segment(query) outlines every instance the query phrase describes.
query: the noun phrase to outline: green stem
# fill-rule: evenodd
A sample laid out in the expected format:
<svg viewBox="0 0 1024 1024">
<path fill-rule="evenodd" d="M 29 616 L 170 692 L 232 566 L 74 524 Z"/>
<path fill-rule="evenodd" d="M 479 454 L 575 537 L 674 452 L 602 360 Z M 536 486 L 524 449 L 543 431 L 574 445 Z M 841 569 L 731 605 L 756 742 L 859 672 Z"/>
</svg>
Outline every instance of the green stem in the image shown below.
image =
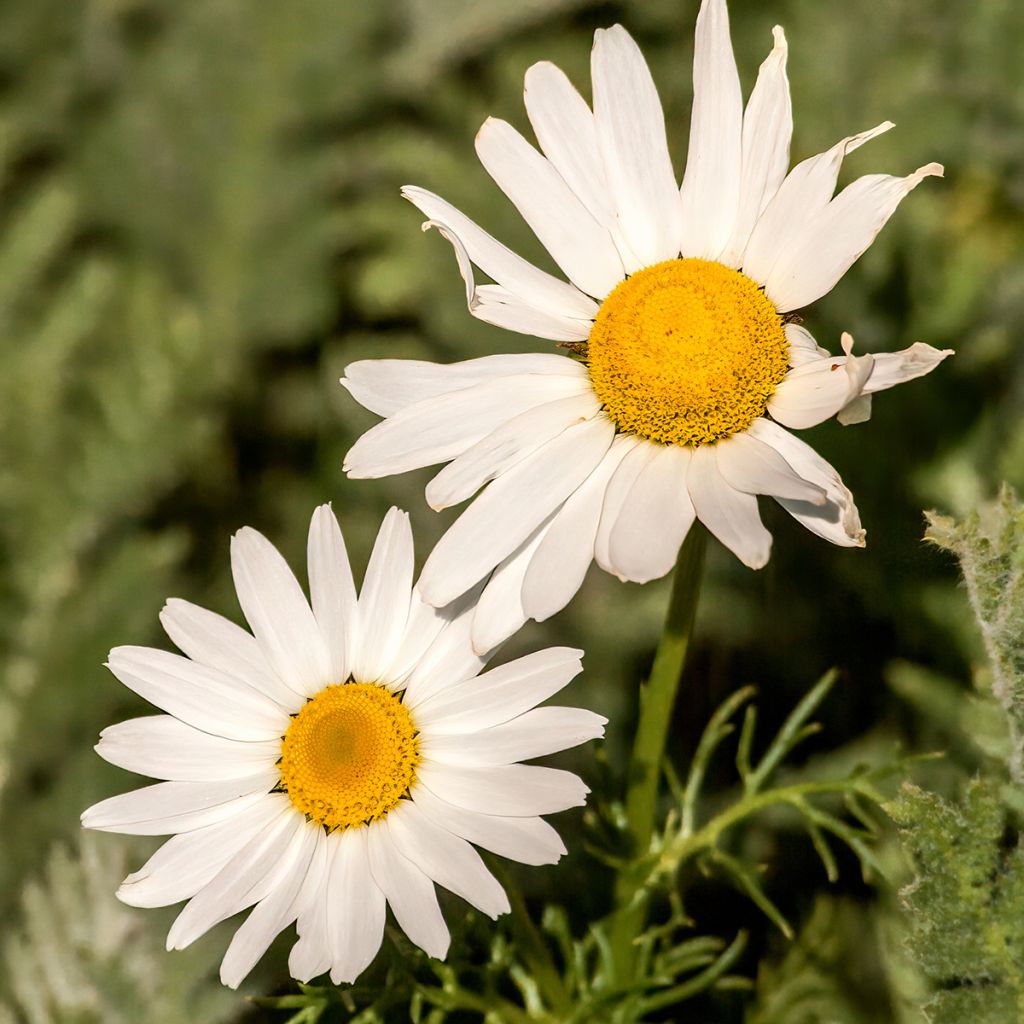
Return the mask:
<svg viewBox="0 0 1024 1024">
<path fill-rule="evenodd" d="M 681 865 L 702 850 L 714 848 L 720 836 L 739 822 L 769 807 L 787 804 L 803 814 L 807 796 L 825 796 L 842 794 L 850 790 L 850 780 L 841 779 L 834 781 L 809 782 L 794 784 L 744 796 L 695 832 L 676 836 L 672 842 L 666 845 L 657 862 L 648 865 L 643 884 L 652 884 L 659 875 L 675 874 Z"/>
<path fill-rule="evenodd" d="M 636 899 L 646 873 L 643 862 L 653 836 L 662 763 L 675 699 L 690 645 L 700 588 L 706 543 L 706 530 L 699 524 L 694 524 L 679 552 L 665 624 L 648 681 L 640 689 L 640 715 L 633 746 L 625 808 L 632 859 L 620 872 L 615 887 L 616 912 L 611 925 L 611 945 L 617 977 L 621 980 L 631 977 L 635 969 L 636 951 L 634 941 L 644 927 L 646 907 Z"/>
<path fill-rule="evenodd" d="M 505 890 L 510 904 L 510 923 L 518 951 L 537 984 L 544 994 L 551 1009 L 560 1014 L 566 1014 L 572 1006 L 560 973 L 555 965 L 549 946 L 533 920 L 518 887 L 501 862 L 493 855 L 485 855 L 486 862 Z"/>
</svg>

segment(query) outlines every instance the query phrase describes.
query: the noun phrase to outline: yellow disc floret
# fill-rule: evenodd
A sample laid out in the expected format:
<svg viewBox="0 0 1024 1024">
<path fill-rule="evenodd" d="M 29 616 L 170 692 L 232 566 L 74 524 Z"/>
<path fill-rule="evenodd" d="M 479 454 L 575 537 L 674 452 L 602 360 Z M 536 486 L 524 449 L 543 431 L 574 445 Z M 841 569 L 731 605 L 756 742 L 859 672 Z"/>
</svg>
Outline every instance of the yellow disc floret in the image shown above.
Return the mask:
<svg viewBox="0 0 1024 1024">
<path fill-rule="evenodd" d="M 719 263 L 695 258 L 669 260 L 644 269 L 623 280 L 601 304 L 587 344 L 587 362 L 594 390 L 620 431 L 665 444 L 700 446 L 744 430 L 765 411 L 767 401 L 787 372 L 788 348 L 783 321 L 776 308 L 752 279 Z"/>
<path fill-rule="evenodd" d="M 375 684 L 347 683 L 328 686 L 306 703 L 292 721 L 283 739 L 280 764 L 281 784 L 295 808 L 330 830 L 363 825 L 393 809 L 412 784 L 418 760 L 417 734 L 409 712 L 398 696 Z"/>
</svg>

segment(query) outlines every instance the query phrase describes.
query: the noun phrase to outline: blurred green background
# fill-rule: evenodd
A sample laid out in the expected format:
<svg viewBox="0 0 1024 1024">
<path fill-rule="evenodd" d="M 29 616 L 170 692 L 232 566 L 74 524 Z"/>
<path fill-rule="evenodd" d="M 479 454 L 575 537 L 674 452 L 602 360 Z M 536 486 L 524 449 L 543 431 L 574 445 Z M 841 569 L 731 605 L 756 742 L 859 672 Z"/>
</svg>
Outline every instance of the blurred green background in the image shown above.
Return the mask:
<svg viewBox="0 0 1024 1024">
<path fill-rule="evenodd" d="M 664 103 L 677 174 L 684 166 L 696 0 L 590 3 L 585 0 L 291 0 L 8 0 L 0 4 L 0 913 L 0 1021 L 164 1021 L 273 1020 L 212 980 L 225 943 L 223 930 L 184 954 L 161 950 L 169 915 L 120 907 L 112 890 L 156 842 L 78 835 L 79 810 L 139 781 L 102 763 L 91 749 L 103 725 L 147 710 L 101 667 L 111 645 L 164 644 L 156 619 L 165 597 L 174 594 L 237 616 L 227 562 L 229 534 L 245 523 L 265 531 L 298 566 L 313 505 L 333 500 L 360 570 L 382 513 L 392 502 L 412 511 L 420 560 L 455 514 L 434 515 L 421 496 L 429 471 L 384 481 L 347 482 L 340 471 L 345 450 L 374 420 L 336 384 L 346 362 L 374 356 L 452 360 L 548 346 L 470 319 L 450 249 L 397 194 L 410 181 L 443 193 L 525 256 L 551 264 L 473 156 L 472 135 L 490 113 L 526 130 L 521 76 L 539 58 L 559 62 L 586 95 L 592 30 L 622 20 L 647 53 Z M 789 36 L 797 161 L 888 117 L 898 128 L 849 158 L 842 181 L 872 170 L 904 174 L 933 159 L 946 164 L 946 180 L 929 180 L 907 200 L 871 250 L 832 293 L 805 313 L 806 326 L 834 351 L 845 328 L 865 351 L 900 348 L 919 340 L 958 351 L 930 377 L 876 398 L 874 419 L 858 427 L 820 426 L 810 436 L 856 494 L 870 543 L 864 552 L 831 548 L 766 506 L 776 545 L 770 566 L 756 575 L 713 545 L 696 652 L 673 730 L 672 756 L 684 763 L 709 712 L 733 688 L 756 682 L 765 720 L 775 723 L 826 667 L 843 670 L 814 757 L 851 760 L 901 744 L 915 751 L 956 744 L 890 684 L 904 661 L 966 681 L 977 643 L 949 558 L 921 543 L 923 508 L 965 512 L 1006 479 L 1024 487 L 1024 374 L 1018 354 L 1024 320 L 1024 7 L 1011 0 L 732 0 L 733 38 L 746 92 L 780 22 Z M 628 587 L 594 571 L 574 604 L 551 622 L 525 628 L 508 653 L 559 642 L 586 647 L 589 667 L 570 697 L 611 717 L 604 770 L 587 754 L 574 758 L 603 799 L 614 797 L 640 679 L 649 665 L 667 595 L 664 583 Z M 850 864 L 830 890 L 802 835 L 763 831 L 770 890 L 794 921 L 833 914 L 834 977 L 845 1022 L 898 1019 L 875 926 L 889 899 L 862 886 Z M 557 868 L 521 875 L 535 902 L 571 887 L 577 914 L 602 909 L 606 877 L 581 850 L 581 817 L 562 816 L 571 856 Z M 738 896 L 711 887 L 687 909 L 712 932 L 750 911 Z M 280 944 L 246 986 L 258 994 L 287 984 Z M 766 928 L 754 940 L 747 968 L 784 961 L 785 945 Z M 736 996 L 692 1019 L 741 1020 L 752 998 Z M 954 751 L 944 770 L 953 778 L 972 767 Z"/>
</svg>

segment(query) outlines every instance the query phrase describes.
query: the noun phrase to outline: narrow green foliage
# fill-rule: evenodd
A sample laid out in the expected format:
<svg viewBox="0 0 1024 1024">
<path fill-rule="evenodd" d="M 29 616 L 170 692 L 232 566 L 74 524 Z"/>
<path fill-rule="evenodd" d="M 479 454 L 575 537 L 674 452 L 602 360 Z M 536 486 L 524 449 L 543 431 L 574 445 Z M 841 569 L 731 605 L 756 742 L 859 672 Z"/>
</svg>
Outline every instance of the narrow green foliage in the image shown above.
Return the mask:
<svg viewBox="0 0 1024 1024">
<path fill-rule="evenodd" d="M 973 767 L 984 763 L 987 757 L 998 763 L 1007 763 L 1010 750 L 1007 716 L 989 692 L 964 690 L 964 686 L 921 665 L 898 661 L 890 665 L 886 675 L 890 686 L 939 736 L 944 749 L 954 751 L 957 756 Z"/>
<path fill-rule="evenodd" d="M 837 778 L 768 786 L 782 764 L 802 742 L 820 730 L 810 719 L 835 682 L 835 672 L 827 673 L 795 707 L 759 759 L 753 761 L 757 709 L 749 703 L 754 692 L 750 687 L 733 694 L 713 715 L 701 738 L 682 792 L 677 815 L 672 817 L 647 862 L 648 885 L 656 885 L 677 874 L 688 863 L 695 860 L 704 870 L 724 874 L 748 895 L 785 936 L 792 937 L 792 927 L 763 887 L 759 865 L 744 862 L 724 846 L 734 828 L 763 812 L 782 809 L 794 812 L 805 828 L 831 882 L 839 873 L 828 835 L 847 845 L 859 858 L 865 875 L 882 871 L 871 845 L 877 828 L 865 805 L 876 806 L 884 800 L 875 783 L 896 771 L 896 764 L 869 771 L 860 769 Z M 702 823 L 699 819 L 700 794 L 713 755 L 735 730 L 734 719 L 746 703 L 735 756 L 741 786 L 738 798 Z"/>
<path fill-rule="evenodd" d="M 607 854 L 602 859 L 642 880 L 635 899 L 646 909 L 666 907 L 669 911 L 633 937 L 634 974 L 624 982 L 616 958 L 616 914 L 592 924 L 583 936 L 576 935 L 564 906 L 548 905 L 538 927 L 518 892 L 516 881 L 495 858 L 488 858 L 510 895 L 513 911 L 494 928 L 478 921 L 466 938 L 490 947 L 486 964 L 469 967 L 455 950 L 445 965 L 408 951 L 405 972 L 391 965 L 385 982 L 362 983 L 339 994 L 350 999 L 350 1020 L 377 1024 L 405 991 L 417 1021 L 438 1024 L 475 1010 L 489 1024 L 589 1024 L 594 1021 L 636 1024 L 657 1013 L 681 1013 L 683 1004 L 706 993 L 749 989 L 753 983 L 738 970 L 750 939 L 745 929 L 727 937 L 701 933 L 684 908 L 687 893 L 706 873 L 721 876 L 734 883 L 788 940 L 796 931 L 765 886 L 762 865 L 745 858 L 737 841 L 755 817 L 781 811 L 805 827 L 824 864 L 826 877 L 833 881 L 839 871 L 831 844 L 838 840 L 856 853 L 866 873 L 881 870 L 872 846 L 875 828 L 871 810 L 882 799 L 875 784 L 899 766 L 857 771 L 836 778 L 770 785 L 802 741 L 819 730 L 811 719 L 835 682 L 835 673 L 827 673 L 799 703 L 756 759 L 752 687 L 730 696 L 712 716 L 702 736 L 684 785 L 666 768 L 677 806 L 648 853 L 629 864 Z M 741 780 L 716 814 L 703 815 L 703 792 L 711 760 L 726 738 L 736 731 L 735 720 L 746 705 L 736 756 Z M 304 988 L 305 994 L 271 1002 L 280 1009 L 300 1009 L 290 1024 L 318 1021 L 337 1002 L 338 990 Z M 681 870 L 694 863 L 697 873 Z"/>
<path fill-rule="evenodd" d="M 882 976 L 890 964 L 868 963 L 868 975 L 860 974 L 864 950 L 874 944 L 873 925 L 851 901 L 821 894 L 793 942 L 787 942 L 777 961 L 763 961 L 759 967 L 752 1000 L 747 1009 L 745 1024 L 877 1024 L 875 1001 L 884 986 Z"/>
</svg>

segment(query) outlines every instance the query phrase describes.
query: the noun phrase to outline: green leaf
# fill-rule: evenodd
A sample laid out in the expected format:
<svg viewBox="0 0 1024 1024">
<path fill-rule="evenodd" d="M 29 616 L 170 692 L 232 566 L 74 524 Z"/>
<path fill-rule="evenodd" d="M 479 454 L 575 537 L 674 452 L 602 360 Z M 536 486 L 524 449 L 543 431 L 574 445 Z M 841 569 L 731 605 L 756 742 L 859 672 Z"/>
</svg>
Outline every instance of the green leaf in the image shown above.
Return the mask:
<svg viewBox="0 0 1024 1024">
<path fill-rule="evenodd" d="M 787 938 L 791 939 L 794 933 L 791 926 L 777 906 L 773 903 L 764 890 L 759 878 L 756 868 L 720 850 L 715 849 L 710 852 L 708 859 L 725 870 L 726 874 L 742 889 Z"/>
<path fill-rule="evenodd" d="M 1000 1024 L 1024 1018 L 1024 856 L 1001 799 L 999 786 L 988 779 L 971 781 L 960 805 L 907 784 L 887 809 L 897 823 L 914 867 L 914 879 L 899 894 L 912 923 L 908 947 L 935 992 L 926 1008 L 934 1024 Z"/>
<path fill-rule="evenodd" d="M 215 1024 L 237 1006 L 238 996 L 221 985 L 216 975 L 217 959 L 202 942 L 176 956 L 169 956 L 149 914 L 119 904 L 112 895 L 127 870 L 126 850 L 110 842 L 111 837 L 86 833 L 76 852 L 57 845 L 49 856 L 41 876 L 28 884 L 22 895 L 18 916 L 4 937 L 0 961 L 12 1008 L 34 1024 L 179 1024 L 184 1021 Z"/>
<path fill-rule="evenodd" d="M 1007 766 L 1011 778 L 1018 784 L 1024 784 L 1024 508 L 1009 487 L 1004 487 L 997 500 L 959 521 L 933 513 L 929 514 L 926 538 L 938 546 L 955 554 L 960 564 L 968 597 L 978 625 L 988 664 L 991 692 L 1006 714 L 1010 737 L 1010 749 Z"/>
</svg>

